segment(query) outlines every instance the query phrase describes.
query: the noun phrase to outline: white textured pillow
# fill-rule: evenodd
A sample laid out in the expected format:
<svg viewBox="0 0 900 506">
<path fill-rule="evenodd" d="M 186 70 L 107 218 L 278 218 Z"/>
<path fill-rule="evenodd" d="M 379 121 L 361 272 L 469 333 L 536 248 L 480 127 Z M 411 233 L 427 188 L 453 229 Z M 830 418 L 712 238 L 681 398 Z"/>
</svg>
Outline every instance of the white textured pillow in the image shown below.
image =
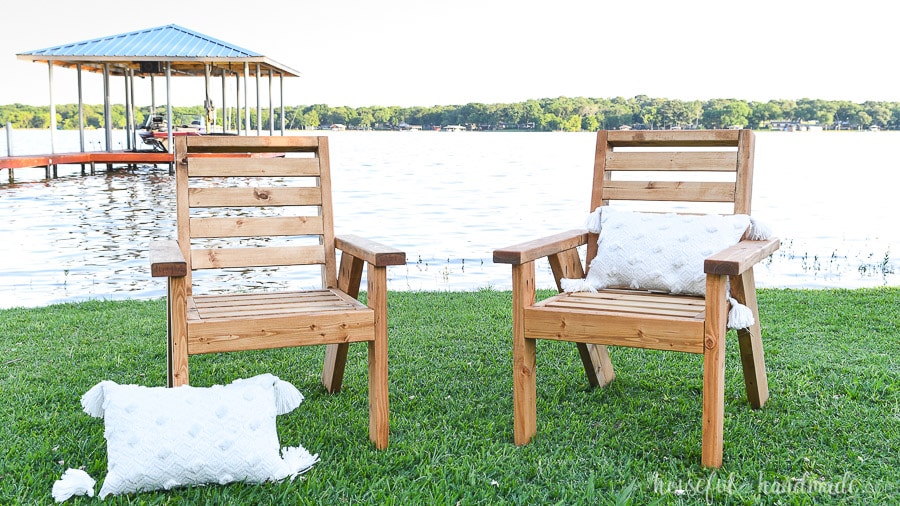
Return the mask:
<svg viewBox="0 0 900 506">
<path fill-rule="evenodd" d="M 317 455 L 311 455 L 301 446 L 283 449 L 280 454 L 275 416 L 293 411 L 304 399 L 294 386 L 270 374 L 264 374 L 222 386 L 203 388 L 185 386 L 173 388 L 120 385 L 110 381 L 99 382 L 82 397 L 82 406 L 89 415 L 104 418 L 108 457 L 108 472 L 99 494 L 101 499 L 110 494 L 119 494 L 210 483 L 224 484 L 237 481 L 260 482 L 292 478 L 312 466 L 318 459 Z"/>
<path fill-rule="evenodd" d="M 577 291 L 587 288 L 599 289 L 617 287 L 660 291 L 678 294 L 705 295 L 704 259 L 738 242 L 750 226 L 750 217 L 746 215 L 688 215 L 643 213 L 619 210 L 604 206 L 597 209 L 592 217 L 599 213 L 599 228 L 598 253 L 590 265 L 589 273 L 585 280 L 566 280 L 563 286 L 566 291 Z"/>
</svg>

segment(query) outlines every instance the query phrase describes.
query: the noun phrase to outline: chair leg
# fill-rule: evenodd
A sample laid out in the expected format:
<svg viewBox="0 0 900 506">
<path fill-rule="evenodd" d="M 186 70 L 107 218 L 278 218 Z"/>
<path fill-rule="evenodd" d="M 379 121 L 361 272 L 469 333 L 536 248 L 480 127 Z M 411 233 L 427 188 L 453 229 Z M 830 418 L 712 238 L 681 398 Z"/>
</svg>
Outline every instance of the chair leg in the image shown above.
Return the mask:
<svg viewBox="0 0 900 506">
<path fill-rule="evenodd" d="M 754 315 L 755 323 L 750 328 L 737 331 L 746 392 L 749 403 L 755 409 L 761 408 L 768 400 L 769 394 L 759 316 L 754 274 L 752 268 L 742 275 L 732 278 L 731 283 L 732 296 L 740 302 L 750 308 Z"/>
<path fill-rule="evenodd" d="M 708 275 L 706 286 L 706 318 L 704 343 L 703 404 L 702 437 L 702 449 L 701 464 L 706 467 L 721 467 L 723 456 L 724 402 L 725 338 L 728 307 L 727 309 L 725 276 Z"/>
<path fill-rule="evenodd" d="M 368 304 L 375 312 L 375 340 L 368 343 L 369 413 L 369 428 L 370 438 L 378 449 L 386 449 L 389 442 L 389 403 L 388 380 L 387 290 L 386 267 L 375 267 L 370 264 L 367 275 L 368 285 Z"/>
<path fill-rule="evenodd" d="M 322 375 L 322 382 L 328 393 L 336 393 L 340 391 L 345 370 L 349 348 L 349 343 L 327 344 Z"/>
<path fill-rule="evenodd" d="M 578 351 L 584 367 L 588 381 L 591 387 L 603 387 L 614 379 L 614 370 L 606 346 L 577 343 Z M 570 249 L 547 257 L 559 292 L 563 292 L 561 278 L 583 278 L 585 275 L 582 263 L 577 249 Z"/>
<path fill-rule="evenodd" d="M 186 277 L 170 277 L 168 283 L 167 310 L 167 387 L 175 387 L 189 384 L 188 366 L 187 331 L 187 308 Z"/>
<path fill-rule="evenodd" d="M 610 383 L 615 377 L 614 369 L 610 359 L 607 347 L 604 345 L 598 345 L 582 343 L 577 343 L 578 350 L 586 373 L 590 387 L 603 387 Z"/>
<path fill-rule="evenodd" d="M 514 414 L 514 444 L 519 445 L 527 444 L 536 432 L 536 340 L 526 338 L 524 331 L 524 308 L 535 303 L 535 271 L 533 261 L 512 267 L 513 275 L 513 392 Z"/>
<path fill-rule="evenodd" d="M 345 343 L 327 345 L 325 355 L 321 380 L 328 393 L 336 393 L 340 391 L 344 375 L 349 345 Z M 342 252 L 337 282 L 339 289 L 354 298 L 358 297 L 364 261 L 349 254 Z"/>
</svg>

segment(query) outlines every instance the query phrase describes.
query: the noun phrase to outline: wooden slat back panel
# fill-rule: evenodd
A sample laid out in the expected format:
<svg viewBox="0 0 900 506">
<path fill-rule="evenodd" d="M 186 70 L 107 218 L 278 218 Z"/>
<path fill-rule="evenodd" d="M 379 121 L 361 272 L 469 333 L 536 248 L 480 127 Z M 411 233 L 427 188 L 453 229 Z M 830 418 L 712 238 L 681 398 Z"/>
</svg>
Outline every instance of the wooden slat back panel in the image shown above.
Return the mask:
<svg viewBox="0 0 900 506">
<path fill-rule="evenodd" d="M 614 205 L 618 202 L 626 202 L 648 210 L 677 212 L 694 205 L 718 205 L 722 212 L 750 214 L 755 138 L 752 130 L 710 130 L 702 131 L 598 131 L 595 155 L 594 173 L 590 212 L 602 205 Z M 596 254 L 596 235 L 588 241 L 588 263 Z"/>
<path fill-rule="evenodd" d="M 263 137 L 229 136 L 196 136 L 176 139 L 176 194 L 179 243 L 191 270 L 200 269 L 239 268 L 305 265 L 321 265 L 323 288 L 336 286 L 336 269 L 331 198 L 330 173 L 327 137 L 295 136 Z"/>
<path fill-rule="evenodd" d="M 682 202 L 731 202 L 733 213 L 749 213 L 754 141 L 753 131 L 748 130 L 714 130 L 706 131 L 599 131 L 596 148 L 591 210 L 616 200 Z M 721 175 L 715 178 L 701 179 L 704 173 Z"/>
</svg>

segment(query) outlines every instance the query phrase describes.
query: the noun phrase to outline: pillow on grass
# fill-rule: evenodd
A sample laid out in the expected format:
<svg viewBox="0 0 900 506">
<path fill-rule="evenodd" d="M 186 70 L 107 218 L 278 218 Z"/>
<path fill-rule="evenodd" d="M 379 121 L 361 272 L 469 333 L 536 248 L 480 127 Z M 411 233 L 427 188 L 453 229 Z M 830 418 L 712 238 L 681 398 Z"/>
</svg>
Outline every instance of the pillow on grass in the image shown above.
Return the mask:
<svg viewBox="0 0 900 506">
<path fill-rule="evenodd" d="M 750 217 L 744 214 L 730 215 L 688 215 L 643 213 L 619 210 L 603 205 L 590 215 L 588 228 L 599 233 L 597 256 L 591 262 L 588 276 L 583 280 L 563 280 L 564 291 L 582 291 L 616 287 L 659 291 L 676 294 L 705 295 L 704 259 L 739 242 L 750 225 Z"/>
<path fill-rule="evenodd" d="M 99 494 L 101 499 L 108 495 L 213 483 L 224 484 L 237 481 L 257 483 L 291 478 L 308 469 L 318 460 L 317 455 L 311 455 L 301 446 L 279 450 L 275 416 L 287 413 L 298 407 L 304 398 L 294 386 L 270 374 L 206 388 L 185 386 L 173 388 L 120 385 L 111 381 L 104 381 L 91 388 L 81 399 L 85 413 L 104 419 L 108 458 L 108 472 Z"/>
</svg>

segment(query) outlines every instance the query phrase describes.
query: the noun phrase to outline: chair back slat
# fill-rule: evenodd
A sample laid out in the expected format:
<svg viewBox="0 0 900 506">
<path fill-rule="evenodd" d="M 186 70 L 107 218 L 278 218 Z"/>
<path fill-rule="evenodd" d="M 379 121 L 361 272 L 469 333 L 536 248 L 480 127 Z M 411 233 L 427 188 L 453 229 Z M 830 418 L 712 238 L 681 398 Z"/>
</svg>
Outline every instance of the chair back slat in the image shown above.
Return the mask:
<svg viewBox="0 0 900 506">
<path fill-rule="evenodd" d="M 312 265 L 320 267 L 323 287 L 336 287 L 336 270 L 327 137 L 293 136 L 271 137 L 219 136 L 176 137 L 176 193 L 179 243 L 189 264 L 189 273 L 201 269 L 233 269 Z"/>
<path fill-rule="evenodd" d="M 312 158 L 256 158 L 255 163 L 248 165 L 245 158 L 224 158 L 220 156 L 215 157 L 211 156 L 205 157 L 193 157 L 189 169 L 189 177 L 248 177 L 252 176 L 261 177 L 267 176 L 272 177 L 289 177 L 316 176 L 320 175 L 320 168 L 318 159 Z"/>
<path fill-rule="evenodd" d="M 320 188 L 271 187 L 253 186 L 255 187 L 220 188 L 216 187 L 206 188 L 189 188 L 189 204 L 191 208 L 236 207 L 300 206 L 318 206 L 322 204 Z"/>
<path fill-rule="evenodd" d="M 298 246 L 290 247 L 286 246 L 276 247 L 268 247 L 218 248 L 196 248 L 191 250 L 191 261 L 194 269 L 208 269 L 250 267 L 268 267 L 294 265 L 322 264 L 326 261 L 322 246 Z"/>
<path fill-rule="evenodd" d="M 667 152 L 629 151 L 620 152 L 619 151 L 607 152 L 606 169 L 617 171 L 692 171 L 715 172 L 734 172 L 736 165 L 736 151 L 706 152 L 683 152 L 671 151 Z"/>
<path fill-rule="evenodd" d="M 594 175 L 590 211 L 601 205 L 622 205 L 634 210 L 661 212 L 697 213 L 714 212 L 721 214 L 750 214 L 750 208 L 755 138 L 751 130 L 675 131 L 598 131 L 595 155 Z M 596 254 L 596 237 L 593 233 L 588 243 L 588 263 Z"/>
<path fill-rule="evenodd" d="M 190 226 L 192 236 L 196 238 L 237 237 L 309 235 L 320 235 L 324 233 L 323 219 L 319 216 L 295 216 L 293 217 L 274 217 L 262 218 L 246 217 L 208 218 L 192 218 Z"/>
<path fill-rule="evenodd" d="M 720 182 L 702 182 L 680 181 L 669 182 L 663 181 L 605 181 L 603 192 L 606 200 L 657 201 L 712 202 L 734 202 L 735 191 L 734 183 Z"/>
</svg>

